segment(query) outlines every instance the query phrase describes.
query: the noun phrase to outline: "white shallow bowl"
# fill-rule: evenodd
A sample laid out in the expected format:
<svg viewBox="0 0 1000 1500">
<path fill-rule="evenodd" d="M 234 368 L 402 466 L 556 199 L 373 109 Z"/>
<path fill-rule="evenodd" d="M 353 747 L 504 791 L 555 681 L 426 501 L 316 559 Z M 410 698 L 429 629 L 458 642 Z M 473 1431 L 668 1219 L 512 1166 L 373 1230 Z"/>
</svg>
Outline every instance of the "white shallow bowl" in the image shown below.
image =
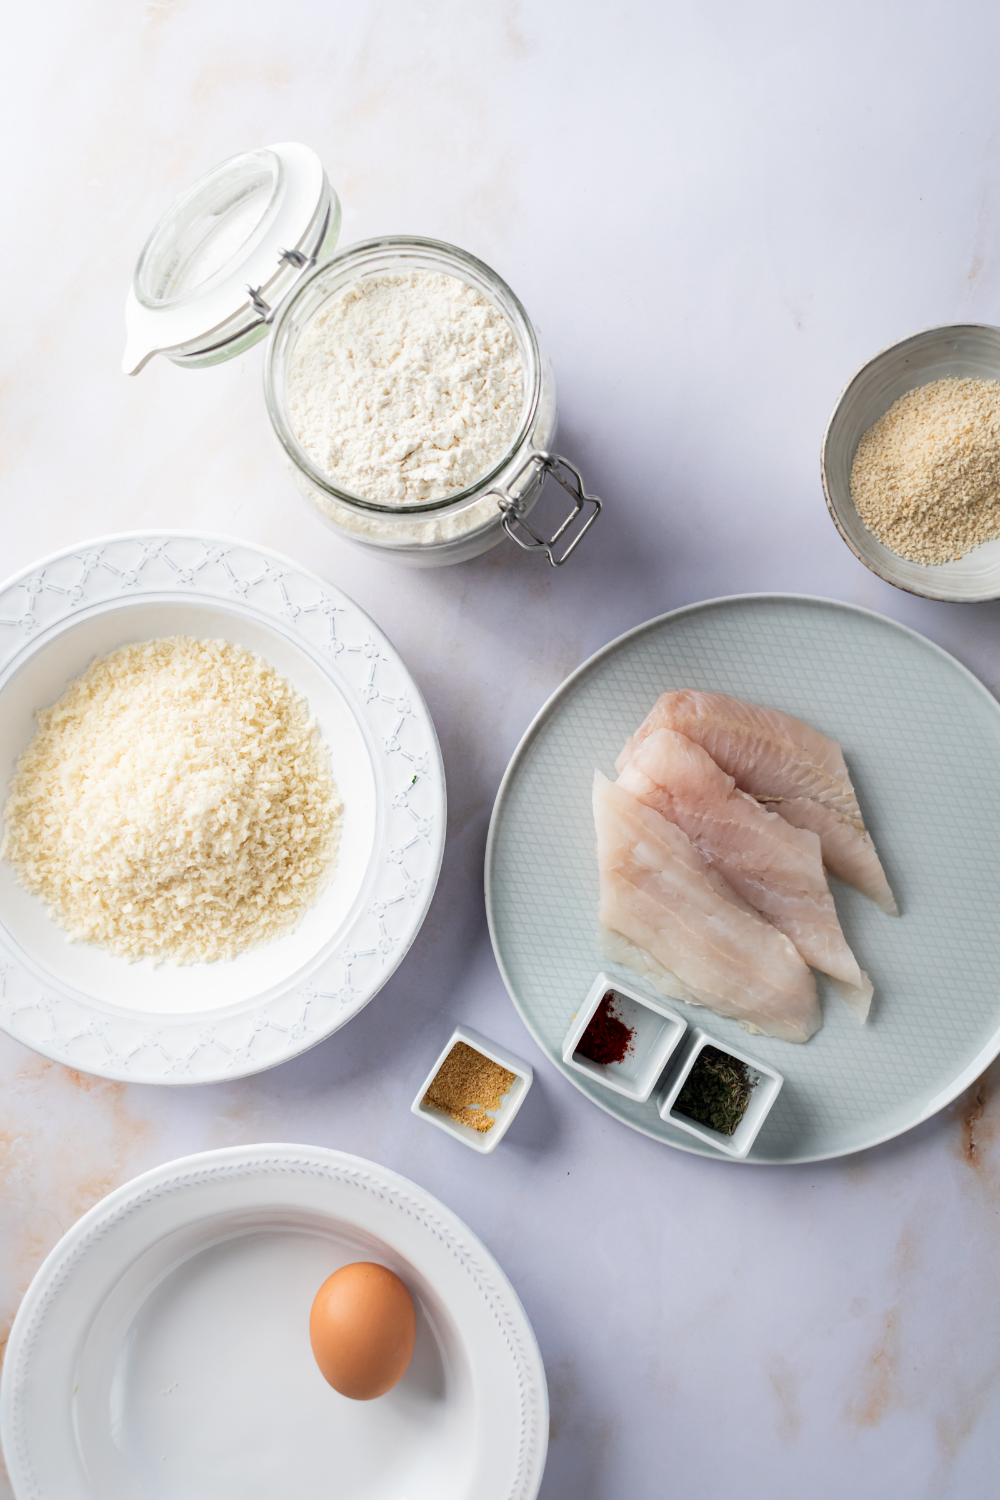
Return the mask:
<svg viewBox="0 0 1000 1500">
<path fill-rule="evenodd" d="M 534 1335 L 515 1292 L 490 1254 L 453 1213 L 411 1181 L 363 1159 L 321 1148 L 279 1144 L 225 1149 L 167 1163 L 115 1191 L 80 1219 L 45 1260 L 25 1296 L 11 1332 L 0 1389 L 0 1433 L 15 1500 L 331 1500 L 534 1500 L 546 1456 L 548 1418 L 545 1376 Z M 405 1280 L 417 1308 L 417 1338 L 411 1366 L 396 1389 L 372 1402 L 353 1402 L 329 1388 L 312 1358 L 308 1328 L 311 1303 L 323 1280 L 340 1266 L 361 1259 L 384 1263 Z"/>
<path fill-rule="evenodd" d="M 917 387 L 950 377 L 1000 381 L 1000 328 L 987 325 L 945 325 L 924 330 L 886 348 L 866 363 L 845 387 L 830 418 L 821 450 L 821 475 L 829 511 L 843 539 L 860 560 L 885 581 L 916 595 L 955 602 L 979 602 L 1000 597 L 1000 540 L 989 541 L 957 561 L 925 566 L 896 555 L 868 530 L 854 506 L 850 486 L 850 474 L 858 444 L 866 431 L 905 393 Z"/>
<path fill-rule="evenodd" d="M 458 1026 L 438 1057 L 411 1106 L 412 1113 L 434 1125 L 481 1154 L 488 1154 L 494 1150 L 517 1114 L 533 1081 L 533 1070 L 529 1064 L 505 1048 L 469 1028 Z M 487 1132 L 479 1132 L 432 1105 L 425 1104 L 424 1097 L 445 1060 L 457 1042 L 463 1042 L 502 1067 L 515 1074 L 515 1080 L 503 1098 L 500 1107 L 495 1113 L 493 1127 Z"/>
<path fill-rule="evenodd" d="M 596 978 L 567 1035 L 562 1054 L 565 1065 L 634 1101 L 645 1103 L 684 1035 L 688 1023 L 663 1001 L 642 993 L 602 972 Z M 598 1064 L 585 1057 L 575 1055 L 579 1043 L 603 997 L 609 990 L 614 991 L 617 1015 L 633 1030 L 632 1049 L 620 1063 Z"/>
<path fill-rule="evenodd" d="M 676 1075 L 663 1089 L 657 1102 L 662 1119 L 728 1156 L 737 1159 L 745 1158 L 753 1145 L 775 1101 L 784 1081 L 782 1074 L 732 1043 L 723 1043 L 700 1028 L 695 1028 L 686 1054 Z M 694 1066 L 706 1046 L 710 1046 L 745 1063 L 759 1077 L 742 1118 L 731 1138 L 699 1123 L 678 1112 L 674 1106 Z"/>
<path fill-rule="evenodd" d="M 92 660 L 126 643 L 175 634 L 224 639 L 259 653 L 303 694 L 323 736 L 346 810 L 334 880 L 294 932 L 228 962 L 185 966 L 128 963 L 92 945 L 69 943 L 40 900 L 24 891 L 7 862 L 0 863 L 0 1026 L 55 1060 L 104 1076 L 148 1082 L 203 1082 L 253 1073 L 295 1056 L 343 1025 L 377 993 L 408 950 L 433 896 L 444 845 L 445 780 L 433 724 L 416 686 L 395 650 L 371 619 L 341 591 L 276 554 L 238 541 L 180 533 L 139 533 L 95 541 L 45 559 L 0 588 L 0 788 L 4 789 L 34 730 L 34 711 L 55 701 Z"/>
</svg>

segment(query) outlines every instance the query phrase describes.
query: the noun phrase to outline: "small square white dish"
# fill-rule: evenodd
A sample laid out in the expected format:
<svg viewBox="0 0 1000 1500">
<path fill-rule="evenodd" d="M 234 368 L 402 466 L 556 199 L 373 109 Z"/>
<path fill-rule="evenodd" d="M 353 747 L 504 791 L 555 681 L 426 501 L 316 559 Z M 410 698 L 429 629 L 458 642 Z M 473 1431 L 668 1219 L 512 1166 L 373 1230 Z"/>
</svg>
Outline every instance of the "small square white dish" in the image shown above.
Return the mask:
<svg viewBox="0 0 1000 1500">
<path fill-rule="evenodd" d="M 533 1080 L 533 1069 L 528 1063 L 500 1045 L 489 1040 L 471 1028 L 457 1026 L 424 1081 L 411 1107 L 411 1112 L 448 1133 L 480 1154 L 488 1154 L 494 1150 L 520 1108 Z M 482 1132 L 454 1119 L 441 1109 L 425 1103 L 425 1096 L 442 1065 L 457 1042 L 463 1042 L 497 1064 L 515 1074 L 515 1080 L 503 1098 L 500 1107 L 493 1116 L 494 1123 L 488 1131 Z"/>
<path fill-rule="evenodd" d="M 692 1135 L 731 1158 L 741 1159 L 747 1156 L 784 1082 L 783 1075 L 739 1048 L 710 1036 L 700 1028 L 695 1028 L 688 1050 L 679 1070 L 661 1092 L 657 1102 L 658 1111 L 664 1121 Z M 698 1058 L 706 1045 L 744 1062 L 759 1079 L 751 1094 L 750 1102 L 734 1134 L 730 1137 L 677 1113 L 674 1106 Z"/>
<path fill-rule="evenodd" d="M 665 1003 L 636 991 L 601 972 L 595 980 L 572 1024 L 563 1047 L 563 1059 L 566 1065 L 637 1103 L 648 1100 L 669 1059 L 683 1038 L 687 1023 Z M 615 1012 L 633 1032 L 632 1049 L 621 1062 L 598 1064 L 585 1057 L 575 1055 L 577 1047 L 602 999 L 609 990 L 615 995 Z"/>
</svg>

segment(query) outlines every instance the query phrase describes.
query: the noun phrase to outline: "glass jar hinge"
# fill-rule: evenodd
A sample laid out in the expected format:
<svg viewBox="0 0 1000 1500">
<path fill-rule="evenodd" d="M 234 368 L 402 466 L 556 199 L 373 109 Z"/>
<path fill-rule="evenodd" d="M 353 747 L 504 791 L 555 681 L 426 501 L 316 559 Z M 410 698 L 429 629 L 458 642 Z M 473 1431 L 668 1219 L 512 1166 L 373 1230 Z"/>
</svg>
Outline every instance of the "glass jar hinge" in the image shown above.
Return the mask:
<svg viewBox="0 0 1000 1500">
<path fill-rule="evenodd" d="M 288 289 L 280 301 L 272 306 L 263 299 L 261 287 L 254 288 L 248 284 L 246 288 L 251 305 L 257 314 L 259 323 L 270 324 L 276 316 L 281 304 L 292 289 Z M 294 287 L 303 274 L 316 265 L 318 254 L 308 256 L 298 249 L 279 249 L 279 265 L 286 263 L 296 268 L 300 273 L 300 277 L 293 283 Z M 328 231 L 330 219 L 330 209 L 328 208 L 317 242 L 318 247 L 323 245 Z"/>
<path fill-rule="evenodd" d="M 566 459 L 558 455 L 537 451 L 525 461 L 502 491 L 498 490 L 491 492 L 497 495 L 502 516 L 501 524 L 506 534 L 524 550 L 545 552 L 551 566 L 558 567 L 567 561 L 600 514 L 602 503 L 598 497 L 586 493 L 580 471 Z M 546 476 L 551 475 L 571 497 L 574 507 L 550 537 L 542 537 L 527 521 L 524 497 L 515 497 L 509 492 L 532 466 L 542 471 L 542 485 Z M 587 504 L 594 508 L 561 556 L 556 557 L 553 550 L 572 525 Z"/>
</svg>

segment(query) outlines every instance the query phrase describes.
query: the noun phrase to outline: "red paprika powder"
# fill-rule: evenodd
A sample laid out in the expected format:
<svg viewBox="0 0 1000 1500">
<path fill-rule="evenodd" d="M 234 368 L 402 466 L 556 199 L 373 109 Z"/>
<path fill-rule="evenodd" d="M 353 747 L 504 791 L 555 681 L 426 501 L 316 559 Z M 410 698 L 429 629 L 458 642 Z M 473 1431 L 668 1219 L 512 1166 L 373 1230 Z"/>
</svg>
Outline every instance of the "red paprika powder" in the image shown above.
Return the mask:
<svg viewBox="0 0 1000 1500">
<path fill-rule="evenodd" d="M 579 1054 L 598 1064 L 608 1064 L 622 1061 L 633 1046 L 634 1030 L 626 1025 L 613 1010 L 614 990 L 608 990 L 602 998 L 576 1048 Z"/>
</svg>

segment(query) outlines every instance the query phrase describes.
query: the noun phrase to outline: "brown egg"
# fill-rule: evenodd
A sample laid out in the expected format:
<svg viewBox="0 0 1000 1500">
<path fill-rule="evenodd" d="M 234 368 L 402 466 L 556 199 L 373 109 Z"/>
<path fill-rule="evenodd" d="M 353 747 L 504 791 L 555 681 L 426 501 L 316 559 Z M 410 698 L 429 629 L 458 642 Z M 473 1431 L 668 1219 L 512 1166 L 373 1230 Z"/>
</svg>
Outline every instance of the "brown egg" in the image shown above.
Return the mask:
<svg viewBox="0 0 1000 1500">
<path fill-rule="evenodd" d="M 410 1293 L 400 1278 L 384 1266 L 370 1262 L 358 1262 L 344 1266 L 325 1281 L 314 1298 L 310 1318 L 310 1338 L 315 1359 L 325 1379 L 338 1393 L 356 1400 L 370 1400 L 385 1394 L 399 1382 L 411 1361 L 415 1338 L 415 1312 Z"/>
</svg>

